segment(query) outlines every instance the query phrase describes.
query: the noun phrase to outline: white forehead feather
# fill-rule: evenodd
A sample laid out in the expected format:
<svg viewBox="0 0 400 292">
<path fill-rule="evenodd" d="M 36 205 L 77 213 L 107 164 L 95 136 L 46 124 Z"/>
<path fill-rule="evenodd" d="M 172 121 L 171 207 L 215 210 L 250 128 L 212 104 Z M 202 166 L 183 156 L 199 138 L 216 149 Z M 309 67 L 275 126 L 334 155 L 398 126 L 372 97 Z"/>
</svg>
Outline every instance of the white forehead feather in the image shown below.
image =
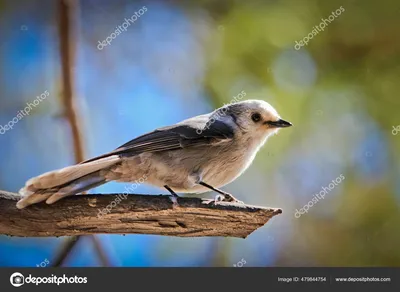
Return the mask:
<svg viewBox="0 0 400 292">
<path fill-rule="evenodd" d="M 245 100 L 247 101 L 243 101 L 236 103 L 238 104 L 247 105 L 245 106 L 254 109 L 261 109 L 271 114 L 272 115 L 279 117 L 279 115 L 275 109 L 267 102 L 262 100 Z"/>
</svg>

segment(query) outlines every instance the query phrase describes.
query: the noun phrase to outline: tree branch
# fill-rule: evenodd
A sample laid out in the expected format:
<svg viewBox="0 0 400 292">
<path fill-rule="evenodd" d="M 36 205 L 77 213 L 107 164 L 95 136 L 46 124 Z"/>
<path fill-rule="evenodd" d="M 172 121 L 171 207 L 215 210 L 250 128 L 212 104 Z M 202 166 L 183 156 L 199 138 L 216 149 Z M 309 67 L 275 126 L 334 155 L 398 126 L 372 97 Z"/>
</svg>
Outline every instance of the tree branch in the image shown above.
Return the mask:
<svg viewBox="0 0 400 292">
<path fill-rule="evenodd" d="M 221 202 L 216 205 L 206 203 L 206 199 L 192 198 L 178 198 L 179 207 L 175 207 L 168 196 L 164 195 L 155 196 L 145 195 L 124 195 L 118 194 L 73 196 L 62 200 L 53 205 L 37 204 L 21 210 L 17 209 L 15 205 L 21 195 L 0 191 L 0 234 L 25 237 L 41 237 L 87 235 L 92 234 L 147 234 L 186 237 L 216 236 L 245 238 L 254 231 L 265 224 L 274 216 L 282 213 L 282 209 L 261 207 Z"/>
</svg>

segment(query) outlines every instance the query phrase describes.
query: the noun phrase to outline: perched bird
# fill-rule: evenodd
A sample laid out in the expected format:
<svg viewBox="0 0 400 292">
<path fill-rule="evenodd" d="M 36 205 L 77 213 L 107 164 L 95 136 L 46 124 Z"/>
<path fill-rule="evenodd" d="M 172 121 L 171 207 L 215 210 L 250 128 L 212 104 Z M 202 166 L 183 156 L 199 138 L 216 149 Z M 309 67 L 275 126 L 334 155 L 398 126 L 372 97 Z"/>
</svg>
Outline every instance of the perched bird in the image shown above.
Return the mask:
<svg viewBox="0 0 400 292">
<path fill-rule="evenodd" d="M 276 110 L 267 102 L 260 100 L 247 100 L 224 106 L 210 113 L 194 117 L 170 126 L 160 128 L 131 140 L 113 151 L 85 161 L 78 164 L 42 174 L 27 181 L 24 187 L 19 192 L 23 197 L 17 204 L 17 208 L 21 209 L 42 201 L 51 204 L 65 197 L 77 194 L 111 181 L 126 182 L 132 182 L 145 176 L 145 183 L 167 189 L 176 203 L 177 193 L 201 193 L 212 190 L 218 193 L 214 201 L 240 202 L 230 194 L 219 189 L 239 177 L 251 164 L 260 148 L 266 141 L 268 137 L 276 133 L 281 128 L 292 126 L 290 122 L 281 119 Z"/>
</svg>

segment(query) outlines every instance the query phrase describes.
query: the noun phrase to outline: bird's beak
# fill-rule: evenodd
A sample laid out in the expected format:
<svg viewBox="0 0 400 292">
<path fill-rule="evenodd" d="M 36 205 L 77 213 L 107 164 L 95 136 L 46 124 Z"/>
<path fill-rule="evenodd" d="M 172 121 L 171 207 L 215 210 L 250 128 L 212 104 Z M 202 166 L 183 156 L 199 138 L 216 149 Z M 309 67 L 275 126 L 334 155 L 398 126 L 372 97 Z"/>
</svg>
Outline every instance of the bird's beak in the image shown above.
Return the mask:
<svg viewBox="0 0 400 292">
<path fill-rule="evenodd" d="M 276 121 L 272 121 L 266 122 L 270 125 L 274 127 L 281 128 L 289 127 L 292 126 L 292 123 L 289 122 L 282 119 L 280 119 Z"/>
</svg>

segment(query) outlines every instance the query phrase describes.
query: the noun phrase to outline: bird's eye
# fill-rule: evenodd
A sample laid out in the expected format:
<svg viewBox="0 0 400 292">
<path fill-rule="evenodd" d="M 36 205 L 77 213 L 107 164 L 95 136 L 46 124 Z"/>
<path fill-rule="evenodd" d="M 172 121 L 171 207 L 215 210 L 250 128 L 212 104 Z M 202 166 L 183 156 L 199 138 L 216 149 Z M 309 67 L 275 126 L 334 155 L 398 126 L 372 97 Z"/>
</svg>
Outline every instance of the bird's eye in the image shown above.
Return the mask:
<svg viewBox="0 0 400 292">
<path fill-rule="evenodd" d="M 258 113 L 253 113 L 251 117 L 251 119 L 255 122 L 259 122 L 261 119 L 261 115 Z"/>
</svg>

